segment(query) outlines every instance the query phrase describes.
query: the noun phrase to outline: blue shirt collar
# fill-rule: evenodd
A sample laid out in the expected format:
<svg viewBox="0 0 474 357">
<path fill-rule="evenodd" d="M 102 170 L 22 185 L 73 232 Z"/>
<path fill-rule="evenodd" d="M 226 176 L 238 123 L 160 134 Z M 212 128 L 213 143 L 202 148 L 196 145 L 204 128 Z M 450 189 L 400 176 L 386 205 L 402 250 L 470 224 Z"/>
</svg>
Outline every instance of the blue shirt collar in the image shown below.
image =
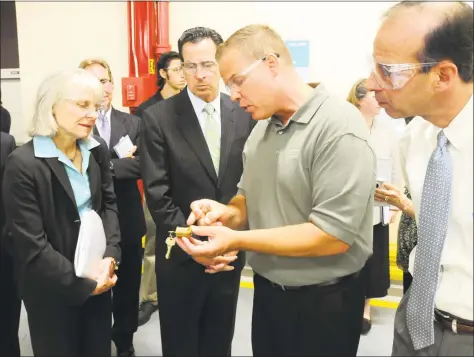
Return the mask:
<svg viewBox="0 0 474 357">
<path fill-rule="evenodd" d="M 35 157 L 42 158 L 59 158 L 62 154 L 56 145 L 51 137 L 45 136 L 34 136 L 33 141 L 34 151 Z M 94 148 L 100 145 L 100 143 L 92 137 L 90 137 L 87 139 L 79 140 L 78 143 L 81 151 L 89 151 Z"/>
</svg>

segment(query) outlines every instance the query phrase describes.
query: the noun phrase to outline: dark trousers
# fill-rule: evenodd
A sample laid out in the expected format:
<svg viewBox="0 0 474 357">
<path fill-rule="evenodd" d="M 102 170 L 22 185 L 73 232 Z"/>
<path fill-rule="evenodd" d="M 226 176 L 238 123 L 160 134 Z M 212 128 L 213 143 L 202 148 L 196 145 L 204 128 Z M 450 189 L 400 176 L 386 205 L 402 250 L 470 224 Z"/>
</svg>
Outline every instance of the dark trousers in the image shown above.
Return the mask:
<svg viewBox="0 0 474 357">
<path fill-rule="evenodd" d="M 21 308 L 21 300 L 18 298 L 16 285 L 14 279 L 13 262 L 11 256 L 2 248 L 0 251 L 0 332 L 0 356 L 16 357 L 20 356 L 20 351 L 18 333 Z"/>
<path fill-rule="evenodd" d="M 365 299 L 364 278 L 360 274 L 333 285 L 320 287 L 316 286 L 304 287 L 294 290 L 284 290 L 274 286 L 267 280 L 256 274 L 253 281 L 255 286 L 252 323 L 252 339 L 253 355 L 257 357 L 278 356 L 356 356 L 359 343 Z"/>
<path fill-rule="evenodd" d="M 58 296 L 45 294 L 41 296 L 35 295 L 30 297 L 25 294 L 23 298 L 27 313 L 34 357 L 62 357 L 66 356 L 75 357 L 102 357 L 111 355 L 111 296 L 110 291 L 99 295 L 89 297 L 82 306 L 71 306 L 67 304 Z"/>
<path fill-rule="evenodd" d="M 197 357 L 220 357 L 231 356 L 231 348 L 234 332 L 237 301 L 239 289 L 241 268 L 228 272 L 222 272 L 215 274 L 206 274 L 202 265 L 196 263 L 191 259 L 182 263 L 168 261 L 159 263 L 157 256 L 157 264 L 156 271 L 162 346 L 163 356 L 178 357 L 188 356 Z"/>
<path fill-rule="evenodd" d="M 133 335 L 137 331 L 138 323 L 139 291 L 140 287 L 143 250 L 141 243 L 141 239 L 137 238 L 133 243 L 120 244 L 122 252 L 122 256 L 117 274 L 118 279 L 116 284 L 112 290 L 113 294 L 113 316 L 114 320 L 112 334 L 112 338 L 118 350 L 121 351 L 128 350 L 133 342 Z"/>
<path fill-rule="evenodd" d="M 411 274 L 408 272 L 403 272 L 403 293 L 405 294 L 408 290 L 411 284 L 413 279 Z"/>
</svg>

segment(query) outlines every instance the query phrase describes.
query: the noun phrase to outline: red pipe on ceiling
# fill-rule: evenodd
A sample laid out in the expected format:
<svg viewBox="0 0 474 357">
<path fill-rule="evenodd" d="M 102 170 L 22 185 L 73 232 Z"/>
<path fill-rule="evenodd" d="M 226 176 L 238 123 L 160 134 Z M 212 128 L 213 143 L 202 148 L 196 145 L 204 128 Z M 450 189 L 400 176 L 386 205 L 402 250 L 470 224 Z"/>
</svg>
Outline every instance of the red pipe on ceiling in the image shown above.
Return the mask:
<svg viewBox="0 0 474 357">
<path fill-rule="evenodd" d="M 158 60 L 161 55 L 162 54 L 171 50 L 171 47 L 169 43 L 169 3 L 166 1 L 157 1 L 156 4 L 156 10 L 157 32 L 156 39 L 157 39 L 155 51 L 156 60 Z"/>
<path fill-rule="evenodd" d="M 157 89 L 155 69 L 155 64 L 161 55 L 171 49 L 169 42 L 169 5 L 167 1 L 127 1 L 127 12 L 128 34 L 129 44 L 128 48 L 129 70 L 129 78 L 122 78 L 122 101 L 124 106 L 129 106 L 132 113 L 137 106 L 154 94 Z M 138 186 L 143 199 L 143 184 L 141 180 L 138 180 Z"/>
<path fill-rule="evenodd" d="M 127 1 L 128 23 L 129 47 L 129 73 L 130 77 L 136 77 L 147 76 L 155 72 L 154 65 L 161 55 L 171 49 L 169 42 L 169 3 L 166 1 Z"/>
<path fill-rule="evenodd" d="M 167 1 L 127 1 L 127 8 L 128 35 L 129 41 L 128 49 L 129 69 L 129 77 L 122 79 L 122 100 L 123 106 L 128 107 L 133 112 L 135 108 L 150 97 L 157 91 L 156 76 L 156 62 L 163 53 L 168 51 L 172 48 L 169 43 L 169 5 Z"/>
</svg>

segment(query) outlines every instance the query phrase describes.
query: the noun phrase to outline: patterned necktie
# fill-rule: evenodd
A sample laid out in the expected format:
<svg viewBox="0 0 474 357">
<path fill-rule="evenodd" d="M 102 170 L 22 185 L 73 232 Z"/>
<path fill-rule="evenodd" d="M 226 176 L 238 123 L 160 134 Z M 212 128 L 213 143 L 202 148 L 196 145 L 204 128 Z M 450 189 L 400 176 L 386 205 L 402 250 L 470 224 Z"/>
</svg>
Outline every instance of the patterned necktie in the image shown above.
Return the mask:
<svg viewBox="0 0 474 357">
<path fill-rule="evenodd" d="M 208 146 L 217 177 L 219 174 L 220 147 L 220 133 L 216 115 L 217 114 L 213 106 L 208 103 L 203 110 L 205 115 L 205 130 L 204 135 Z"/>
<path fill-rule="evenodd" d="M 108 124 L 108 120 L 106 115 L 106 111 L 100 110 L 98 112 L 98 119 L 100 131 L 100 135 L 105 141 L 107 145 L 108 147 L 110 143 L 110 125 Z"/>
<path fill-rule="evenodd" d="M 429 161 L 424 182 L 421 203 L 418 230 L 418 239 L 414 267 L 414 275 L 409 297 L 407 309 L 407 325 L 415 349 L 419 350 L 434 344 L 434 318 L 435 296 L 438 284 L 441 257 L 447 230 L 451 201 L 452 162 L 450 154 L 447 148 L 448 140 L 442 130 L 438 135 L 438 144 Z"/>
</svg>

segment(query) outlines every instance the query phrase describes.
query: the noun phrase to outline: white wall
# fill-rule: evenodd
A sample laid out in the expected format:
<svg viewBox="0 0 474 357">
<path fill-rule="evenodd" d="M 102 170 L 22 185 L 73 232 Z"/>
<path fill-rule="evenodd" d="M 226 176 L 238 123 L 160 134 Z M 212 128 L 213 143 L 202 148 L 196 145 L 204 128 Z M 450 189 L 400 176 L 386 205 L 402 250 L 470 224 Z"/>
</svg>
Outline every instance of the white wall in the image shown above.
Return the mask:
<svg viewBox="0 0 474 357">
<path fill-rule="evenodd" d="M 286 40 L 310 39 L 310 81 L 323 81 L 332 92 L 345 98 L 351 86 L 358 78 L 368 75 L 372 43 L 383 12 L 394 3 L 387 2 L 179 2 L 172 1 L 170 5 L 170 46 L 176 50 L 178 38 L 185 29 L 196 26 L 205 26 L 213 28 L 226 38 L 239 28 L 252 23 L 263 23 L 272 26 Z M 126 2 L 96 2 L 16 2 L 21 79 L 19 84 L 2 81 L 2 89 L 6 86 L 12 88 L 10 95 L 2 91 L 7 109 L 8 102 L 19 103 L 21 107 L 13 115 L 12 132 L 19 142 L 25 141 L 27 124 L 31 118 L 36 91 L 41 80 L 52 71 L 76 67 L 82 58 L 99 56 L 109 61 L 116 81 L 113 105 L 121 109 L 121 78 L 128 76 L 128 64 L 127 7 Z"/>
<path fill-rule="evenodd" d="M 385 2 L 223 2 L 170 2 L 170 40 L 172 47 L 176 47 L 177 41 L 183 31 L 193 26 L 204 26 L 212 28 L 219 32 L 225 39 L 238 29 L 249 24 L 256 23 L 266 24 L 272 27 L 286 40 L 294 40 L 306 39 L 310 40 L 310 81 L 324 82 L 331 92 L 346 97 L 352 85 L 357 79 L 368 75 L 370 67 L 369 61 L 372 51 L 372 43 L 383 13 L 394 3 Z"/>
<path fill-rule="evenodd" d="M 12 133 L 20 143 L 28 140 L 26 129 L 32 115 L 34 102 L 37 89 L 42 79 L 54 71 L 68 69 L 77 67 L 82 59 L 89 57 L 102 57 L 109 62 L 116 82 L 113 105 L 121 110 L 121 82 L 120 78 L 128 75 L 127 2 L 121 2 L 16 2 L 21 79 L 20 84 L 21 106 L 21 116 L 15 118 L 12 124 Z M 1 92 L 6 98 L 6 93 Z M 2 80 L 2 90 L 4 85 Z"/>
</svg>

